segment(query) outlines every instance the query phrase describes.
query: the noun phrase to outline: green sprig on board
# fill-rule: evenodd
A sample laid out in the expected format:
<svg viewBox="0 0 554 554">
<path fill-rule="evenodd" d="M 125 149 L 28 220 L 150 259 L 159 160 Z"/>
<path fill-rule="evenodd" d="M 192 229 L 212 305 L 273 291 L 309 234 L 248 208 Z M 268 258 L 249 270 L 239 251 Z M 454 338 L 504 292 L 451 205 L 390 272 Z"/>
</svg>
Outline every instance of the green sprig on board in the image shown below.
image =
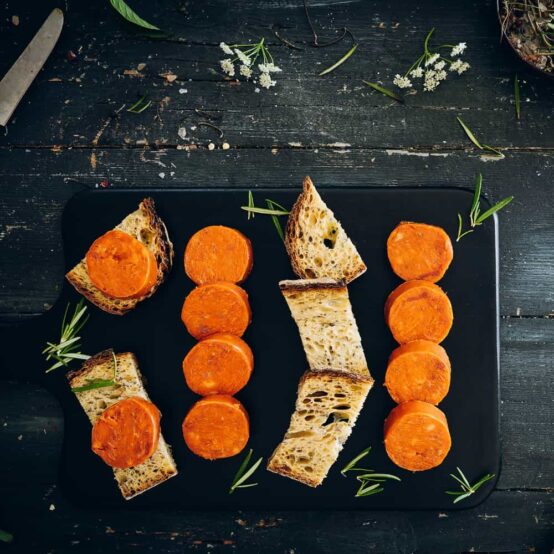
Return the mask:
<svg viewBox="0 0 554 554">
<path fill-rule="evenodd" d="M 136 114 L 139 114 L 145 111 L 152 104 L 151 100 L 146 101 L 146 95 L 144 95 L 125 111 Z"/>
<path fill-rule="evenodd" d="M 260 465 L 263 460 L 262 456 L 249 468 L 247 469 L 253 453 L 253 449 L 250 449 L 240 466 L 234 477 L 230 488 L 228 494 L 233 494 L 237 489 L 250 488 L 258 485 L 258 483 L 247 483 L 246 481 L 253 475 Z"/>
<path fill-rule="evenodd" d="M 111 6 L 125 19 L 131 23 L 140 27 L 151 30 L 160 31 L 159 27 L 155 26 L 143 19 L 131 8 L 127 4 L 124 0 L 110 0 Z"/>
<path fill-rule="evenodd" d="M 113 377 L 110 379 L 95 378 L 93 379 L 87 379 L 87 384 L 77 387 L 72 387 L 71 390 L 75 393 L 79 393 L 91 390 L 108 387 L 119 386 L 116 380 L 117 374 L 117 367 L 118 369 L 117 359 L 114 351 L 112 349 L 113 369 Z"/>
<path fill-rule="evenodd" d="M 46 355 L 46 361 L 55 360 L 54 364 L 46 370 L 46 374 L 62 366 L 67 367 L 72 360 L 88 360 L 90 356 L 79 352 L 81 338 L 78 334 L 88 320 L 88 315 L 86 315 L 87 307 L 81 299 L 77 304 L 71 319 L 67 321 L 70 304 L 68 303 L 65 310 L 60 333 L 60 339 L 58 343 L 48 342 L 42 353 Z"/>
<path fill-rule="evenodd" d="M 400 103 L 404 104 L 405 101 L 403 97 L 400 96 L 394 92 L 376 83 L 364 80 L 362 82 L 368 86 L 384 95 L 389 97 Z"/>
<path fill-rule="evenodd" d="M 356 464 L 370 454 L 371 446 L 364 450 L 344 466 L 340 473 L 346 478 L 348 472 L 362 472 L 362 474 L 355 476 L 360 485 L 354 497 L 365 497 L 380 493 L 384 491 L 382 484 L 388 480 L 402 481 L 396 475 L 375 472 L 370 469 L 360 467 Z"/>
<path fill-rule="evenodd" d="M 319 73 L 319 76 L 323 76 L 330 73 L 339 67 L 343 64 L 353 55 L 359 45 L 356 42 L 339 60 L 326 69 Z"/>
<path fill-rule="evenodd" d="M 514 78 L 514 92 L 515 104 L 516 118 L 519 120 L 521 116 L 520 89 L 519 86 L 519 82 L 517 74 L 516 74 Z"/>
<path fill-rule="evenodd" d="M 248 191 L 248 204 L 240 208 L 248 213 L 248 220 L 256 214 L 267 215 L 271 216 L 274 225 L 282 241 L 284 241 L 284 233 L 280 222 L 279 217 L 289 215 L 290 211 L 275 201 L 270 199 L 265 199 L 266 204 L 266 208 L 255 207 L 253 196 L 251 191 Z"/>
<path fill-rule="evenodd" d="M 459 476 L 452 474 L 449 475 L 460 484 L 461 490 L 459 491 L 445 491 L 445 493 L 451 496 L 455 496 L 453 503 L 455 504 L 467 498 L 475 493 L 485 482 L 492 480 L 495 476 L 495 474 L 486 474 L 475 483 L 471 485 L 465 475 L 458 466 L 457 469 Z"/>
<path fill-rule="evenodd" d="M 481 213 L 480 202 L 480 198 L 482 187 L 482 174 L 478 174 L 471 208 L 469 213 L 470 229 L 463 231 L 463 222 L 461 214 L 458 212 L 458 232 L 456 242 L 459 242 L 461 238 L 474 231 L 475 227 L 479 226 L 487 219 L 506 206 L 513 200 L 513 196 L 506 197 L 483 213 Z"/>
<path fill-rule="evenodd" d="M 498 149 L 485 144 L 483 144 L 479 141 L 471 130 L 464 122 L 460 117 L 457 117 L 457 120 L 467 136 L 474 145 L 481 150 L 485 150 L 494 153 L 496 157 L 503 158 L 505 157 L 503 153 Z"/>
</svg>

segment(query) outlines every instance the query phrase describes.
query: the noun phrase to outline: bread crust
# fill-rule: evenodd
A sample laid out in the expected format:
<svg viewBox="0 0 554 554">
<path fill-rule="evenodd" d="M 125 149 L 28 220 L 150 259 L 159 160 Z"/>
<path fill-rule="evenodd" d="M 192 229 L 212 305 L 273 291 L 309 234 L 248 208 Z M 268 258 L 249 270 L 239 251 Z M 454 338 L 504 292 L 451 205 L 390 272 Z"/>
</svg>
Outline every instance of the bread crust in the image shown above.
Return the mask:
<svg viewBox="0 0 554 554">
<path fill-rule="evenodd" d="M 66 274 L 66 278 L 75 289 L 92 303 L 104 311 L 116 315 L 123 315 L 134 308 L 138 303 L 153 295 L 164 280 L 171 269 L 174 255 L 173 246 L 169 238 L 166 226 L 156 212 L 154 200 L 148 197 L 142 200 L 137 210 L 125 218 L 116 228 L 126 232 L 131 231 L 127 227 L 130 220 L 136 216 L 143 218 L 141 232 L 130 233 L 149 248 L 155 256 L 158 269 L 156 283 L 148 293 L 138 298 L 122 299 L 113 298 L 105 294 L 96 287 L 89 278 L 86 267 L 86 262 L 84 258 L 71 270 Z"/>
<path fill-rule="evenodd" d="M 333 290 L 342 289 L 346 288 L 346 282 L 343 280 L 338 280 L 327 278 L 320 278 L 318 279 L 281 280 L 279 283 L 280 290 L 285 294 L 288 292 L 295 292 L 300 291 L 304 292 L 314 290 L 326 290 L 324 289 Z"/>
<path fill-rule="evenodd" d="M 306 269 L 299 255 L 300 253 L 297 244 L 298 237 L 300 233 L 300 216 L 304 207 L 309 205 L 312 194 L 318 194 L 314 185 L 310 177 L 306 176 L 303 181 L 303 192 L 300 194 L 292 208 L 289 216 L 287 222 L 285 234 L 285 247 L 289 256 L 294 273 L 302 278 L 312 278 L 317 276 Z M 357 259 L 350 268 L 343 268 L 342 278 L 347 284 L 363 274 L 367 269 L 366 265 L 356 251 Z"/>
</svg>

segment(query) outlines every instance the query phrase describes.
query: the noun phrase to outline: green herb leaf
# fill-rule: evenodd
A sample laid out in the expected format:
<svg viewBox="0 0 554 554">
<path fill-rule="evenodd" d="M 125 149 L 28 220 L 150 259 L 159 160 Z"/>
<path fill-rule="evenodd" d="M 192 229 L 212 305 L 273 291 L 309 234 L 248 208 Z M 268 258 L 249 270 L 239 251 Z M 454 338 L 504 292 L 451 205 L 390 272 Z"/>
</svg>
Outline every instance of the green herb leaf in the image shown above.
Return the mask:
<svg viewBox="0 0 554 554">
<path fill-rule="evenodd" d="M 67 320 L 70 304 L 68 303 L 65 310 L 60 332 L 60 338 L 58 343 L 48 342 L 42 353 L 46 355 L 46 361 L 55 360 L 55 363 L 46 370 L 47 373 L 63 366 L 67 367 L 71 361 L 76 359 L 83 360 L 90 358 L 90 356 L 83 354 L 78 351 L 80 347 L 80 337 L 78 334 L 88 320 L 88 315 L 86 315 L 87 307 L 81 299 L 76 306 L 73 314 L 69 322 Z"/>
<path fill-rule="evenodd" d="M 357 468 L 356 465 L 358 462 L 369 454 L 371 450 L 371 445 L 361 452 L 349 462 L 348 462 L 340 472 L 346 478 L 346 473 L 350 471 L 357 471 L 361 470 L 366 471 L 370 471 L 362 468 Z"/>
<path fill-rule="evenodd" d="M 359 45 L 355 43 L 345 55 L 341 57 L 338 61 L 326 69 L 319 73 L 319 77 L 330 73 L 347 61 L 354 53 Z"/>
<path fill-rule="evenodd" d="M 145 101 L 146 99 L 146 95 L 144 95 L 129 108 L 125 111 L 132 113 L 139 114 L 146 110 L 152 103 L 152 101 L 151 100 Z"/>
<path fill-rule="evenodd" d="M 478 480 L 475 484 L 471 485 L 465 475 L 458 466 L 457 469 L 459 476 L 453 474 L 449 474 L 453 479 L 460 484 L 461 490 L 459 491 L 445 491 L 446 494 L 457 497 L 453 501 L 454 504 L 459 502 L 472 495 L 485 483 L 495 477 L 495 474 L 488 474 L 488 473 Z"/>
<path fill-rule="evenodd" d="M 241 206 L 241 209 L 248 212 L 250 216 L 257 213 L 260 214 L 278 216 L 283 216 L 291 214 L 289 211 L 270 208 L 264 208 L 245 206 Z"/>
<path fill-rule="evenodd" d="M 93 379 L 87 379 L 87 384 L 82 386 L 76 387 L 72 387 L 71 389 L 74 393 L 78 393 L 96 389 L 115 386 L 119 386 L 116 380 L 118 366 L 117 362 L 117 358 L 114 351 L 111 351 L 113 362 L 113 377 L 110 379 L 95 378 Z"/>
<path fill-rule="evenodd" d="M 246 207 L 250 208 L 247 215 L 247 219 L 250 220 L 250 219 L 255 217 L 255 214 L 250 210 L 255 207 L 252 191 L 250 189 L 248 192 L 248 206 Z"/>
<path fill-rule="evenodd" d="M 505 158 L 505 156 L 500 150 L 485 144 L 483 144 L 483 149 L 494 153 L 497 157 L 501 158 Z"/>
<path fill-rule="evenodd" d="M 519 120 L 521 116 L 520 93 L 518 76 L 516 74 L 514 78 L 514 90 L 515 104 L 516 118 Z"/>
<path fill-rule="evenodd" d="M 395 100 L 400 103 L 404 104 L 405 101 L 403 97 L 400 96 L 394 92 L 376 83 L 363 80 L 362 82 L 377 91 Z"/>
<path fill-rule="evenodd" d="M 253 449 L 250 449 L 240 466 L 234 477 L 230 488 L 228 494 L 232 494 L 236 489 L 243 488 L 249 488 L 257 485 L 259 483 L 245 483 L 255 472 L 258 468 L 263 460 L 261 456 L 248 470 L 247 468 L 253 453 Z"/>
<path fill-rule="evenodd" d="M 273 214 L 271 217 L 274 225 L 282 241 L 284 242 L 284 233 L 279 219 L 277 215 Z M 271 200 L 267 199 L 266 198 L 266 203 L 269 209 L 275 211 L 275 205 Z"/>
<path fill-rule="evenodd" d="M 476 225 L 482 224 L 486 219 L 506 206 L 512 201 L 514 197 L 510 196 L 505 198 L 496 204 L 479 216 L 476 220 Z"/>
<path fill-rule="evenodd" d="M 110 0 L 110 3 L 112 6 L 123 18 L 132 23 L 143 28 L 153 30 L 160 30 L 159 28 L 149 23 L 143 19 L 132 9 L 128 6 L 124 0 Z"/>
<path fill-rule="evenodd" d="M 461 238 L 474 231 L 474 228 L 482 224 L 487 219 L 495 213 L 502 209 L 506 206 L 513 200 L 513 196 L 505 198 L 481 214 L 480 211 L 480 198 L 482 187 L 482 175 L 478 173 L 471 208 L 469 213 L 470 229 L 463 231 L 463 222 L 462 217 L 458 212 L 458 232 L 456 242 L 459 242 Z"/>
<path fill-rule="evenodd" d="M 0 541 L 6 543 L 11 543 L 13 540 L 13 535 L 10 533 L 6 531 L 0 529 Z"/>
<path fill-rule="evenodd" d="M 479 142 L 473 133 L 460 117 L 457 117 L 457 120 L 465 132 L 467 136 L 474 145 L 481 150 L 484 149 L 483 145 Z"/>
</svg>

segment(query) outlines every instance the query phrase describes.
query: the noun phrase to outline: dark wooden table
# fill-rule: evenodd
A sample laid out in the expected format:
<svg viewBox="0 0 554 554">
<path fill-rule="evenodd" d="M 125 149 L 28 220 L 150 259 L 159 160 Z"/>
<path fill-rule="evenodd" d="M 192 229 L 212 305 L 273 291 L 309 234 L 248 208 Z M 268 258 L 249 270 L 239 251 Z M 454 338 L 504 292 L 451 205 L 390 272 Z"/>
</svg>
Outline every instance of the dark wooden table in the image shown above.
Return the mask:
<svg viewBox="0 0 554 554">
<path fill-rule="evenodd" d="M 494 201 L 512 193 L 516 200 L 500 215 L 502 471 L 496 489 L 485 503 L 472 510 L 453 512 L 360 512 L 224 513 L 112 511 L 99 512 L 75 508 L 62 497 L 55 482 L 64 422 L 57 401 L 38 387 L 14 380 L 18 368 L 0 368 L 0 508 L 0 526 L 16 536 L 6 552 L 101 552 L 126 551 L 179 552 L 184 550 L 295 553 L 330 552 L 549 552 L 554 544 L 552 494 L 554 482 L 553 399 L 554 320 L 554 83 L 520 65 L 506 46 L 500 44 L 494 1 L 422 0 L 418 2 L 347 1 L 313 0 L 312 16 L 324 40 L 348 25 L 361 45 L 346 65 L 322 79 L 316 74 L 347 51 L 347 41 L 320 50 L 309 46 L 311 38 L 300 0 L 246 0 L 132 1 L 138 13 L 174 35 L 156 40 L 123 21 L 107 1 L 7 1 L 0 8 L 0 75 L 10 66 L 52 8 L 58 5 L 67 13 L 61 40 L 0 138 L 0 313 L 4 325 L 39 315 L 54 303 L 63 279 L 63 261 L 59 230 L 63 205 L 77 191 L 89 187 L 298 186 L 306 173 L 319 185 L 472 186 L 477 173 L 483 172 L 485 192 Z M 469 74 L 445 82 L 436 93 L 409 95 L 404 107 L 366 88 L 362 78 L 387 84 L 419 55 L 424 35 L 433 26 L 439 42 L 468 42 Z M 275 89 L 255 93 L 253 85 L 223 79 L 218 67 L 220 40 L 231 42 L 265 36 L 282 71 Z M 482 141 L 500 148 L 506 158 L 490 162 L 470 144 L 455 120 L 460 114 Z M 139 115 L 122 111 L 144 93 L 153 101 L 151 107 Z M 521 82 L 522 118 L 515 120 L 513 81 L 516 71 Z M 289 48 L 276 39 L 273 30 L 301 43 L 302 51 Z M 223 139 L 211 128 L 198 123 L 210 120 L 224 131 Z M 177 135 L 180 127 L 188 129 L 184 140 Z M 177 75 L 170 83 L 166 73 Z"/>
</svg>

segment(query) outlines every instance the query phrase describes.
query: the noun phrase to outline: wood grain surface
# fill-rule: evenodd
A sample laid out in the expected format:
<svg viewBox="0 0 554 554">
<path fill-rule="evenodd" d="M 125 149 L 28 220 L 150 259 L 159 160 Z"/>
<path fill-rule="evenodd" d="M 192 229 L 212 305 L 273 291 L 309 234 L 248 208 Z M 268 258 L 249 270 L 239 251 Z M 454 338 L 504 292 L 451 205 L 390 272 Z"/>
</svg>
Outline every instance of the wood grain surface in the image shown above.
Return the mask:
<svg viewBox="0 0 554 554">
<path fill-rule="evenodd" d="M 61 39 L 5 129 L 0 129 L 0 315 L 3 326 L 44 313 L 55 301 L 64 275 L 59 221 L 65 202 L 76 192 L 88 187 L 297 186 L 306 173 L 319 185 L 456 186 L 472 188 L 477 173 L 483 173 L 485 195 L 495 201 L 513 193 L 515 200 L 500 216 L 501 390 L 502 471 L 495 491 L 485 503 L 475 509 L 453 513 L 411 512 L 148 513 L 132 510 L 99 513 L 70 506 L 57 489 L 57 466 L 64 422 L 57 401 L 31 384 L 0 380 L 0 527 L 15 534 L 8 552 L 216 551 L 289 553 L 346 552 L 550 552 L 553 546 L 554 406 L 550 389 L 554 374 L 554 83 L 523 66 L 500 40 L 494 0 L 395 2 L 371 0 L 312 0 L 311 14 L 322 40 L 333 38 L 346 25 L 360 43 L 356 54 L 328 77 L 316 77 L 319 71 L 336 61 L 349 47 L 347 40 L 322 50 L 313 48 L 301 0 L 188 0 L 128 1 L 139 14 L 172 35 L 157 39 L 123 21 L 107 2 L 8 0 L 0 6 L 0 75 L 6 72 L 53 7 L 60 6 L 67 17 Z M 368 89 L 361 80 L 381 81 L 386 87 L 420 54 L 423 37 L 432 26 L 439 43 L 467 42 L 471 70 L 461 77 L 449 78 L 436 92 L 408 95 L 404 106 Z M 264 35 L 282 72 L 274 89 L 256 92 L 254 84 L 224 79 L 218 67 L 220 41 L 254 40 Z M 455 119 L 460 115 L 481 141 L 501 149 L 506 158 L 492 161 L 470 143 Z M 512 81 L 517 72 L 521 85 L 522 119 L 516 120 Z M 145 93 L 153 104 L 140 115 L 124 109 Z M 303 50 L 292 50 L 275 38 L 274 31 L 297 43 Z M 198 124 L 208 121 L 223 130 L 223 139 L 212 128 Z M 177 75 L 171 84 L 163 74 Z"/>
</svg>

